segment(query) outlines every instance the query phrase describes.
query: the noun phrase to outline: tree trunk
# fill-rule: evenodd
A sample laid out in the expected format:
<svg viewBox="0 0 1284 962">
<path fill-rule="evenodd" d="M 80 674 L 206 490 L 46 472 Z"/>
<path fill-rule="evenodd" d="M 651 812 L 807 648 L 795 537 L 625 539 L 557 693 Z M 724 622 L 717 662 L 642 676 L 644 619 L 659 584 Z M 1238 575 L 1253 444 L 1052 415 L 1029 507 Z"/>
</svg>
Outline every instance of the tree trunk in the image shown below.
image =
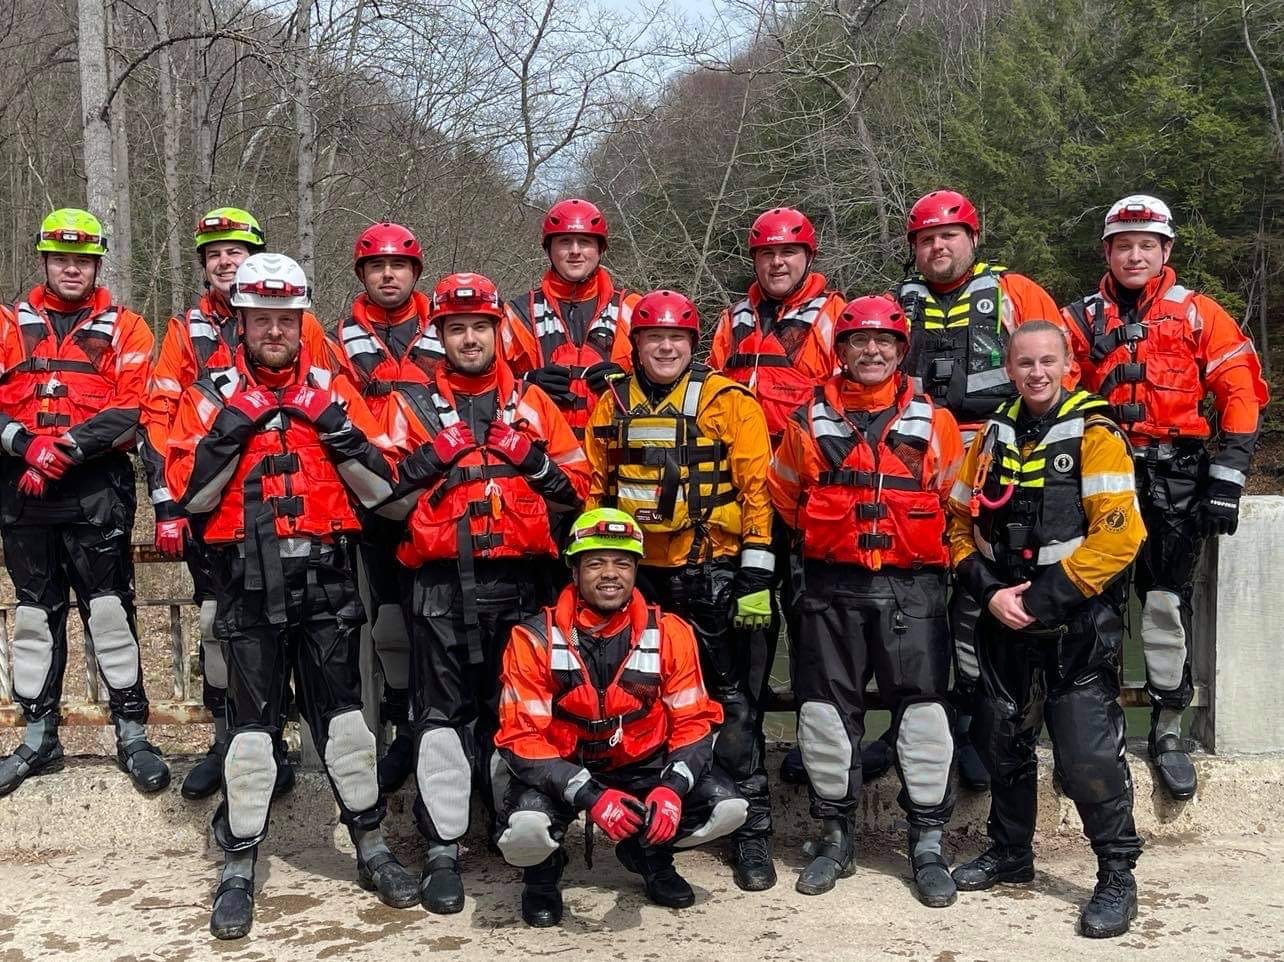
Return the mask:
<svg viewBox="0 0 1284 962">
<path fill-rule="evenodd" d="M 181 215 L 178 194 L 178 158 L 180 134 L 180 109 L 176 96 L 170 51 L 166 45 L 158 53 L 159 95 L 161 104 L 164 177 L 166 247 L 169 269 L 170 313 L 177 315 L 184 307 L 184 275 L 180 239 L 183 235 L 184 220 Z M 157 0 L 156 8 L 157 40 L 166 43 L 170 35 L 169 23 L 171 14 L 168 0 Z"/>
<path fill-rule="evenodd" d="M 114 203 L 115 211 L 114 217 L 113 246 L 115 250 L 117 271 L 112 283 L 112 293 L 119 304 L 130 304 L 132 300 L 132 218 L 129 161 L 129 142 L 127 125 L 127 93 L 123 84 L 113 100 L 111 115 L 111 133 L 113 168 Z M 123 31 L 119 29 L 119 7 L 113 5 L 110 9 L 108 31 L 110 40 Z M 114 81 L 117 71 L 123 69 L 118 63 L 109 63 L 109 78 Z M 109 41 L 108 50 L 118 45 Z"/>
<path fill-rule="evenodd" d="M 100 219 L 109 238 L 108 252 L 101 267 L 100 283 L 106 285 L 113 283 L 120 272 L 115 233 L 115 193 L 113 179 L 113 151 L 111 126 L 101 115 L 101 105 L 105 102 L 109 88 L 107 65 L 107 15 L 105 0 L 78 0 L 78 53 L 83 124 L 84 163 L 87 182 L 86 203 L 89 210 Z"/>
<path fill-rule="evenodd" d="M 213 150 L 212 135 L 209 123 L 210 98 L 209 49 L 211 41 L 197 38 L 194 42 L 193 127 L 194 163 L 196 205 L 202 213 L 209 205 L 213 195 Z M 212 15 L 208 0 L 194 0 L 194 18 L 197 34 L 204 34 L 212 31 Z"/>
<path fill-rule="evenodd" d="M 310 30 L 313 9 L 312 0 L 298 0 L 297 15 L 293 55 L 291 59 L 294 72 L 293 84 L 295 125 L 298 139 L 297 160 L 297 213 L 298 259 L 305 272 L 312 278 L 315 247 L 314 201 L 316 154 L 316 123 L 310 108 L 311 67 Z"/>
<path fill-rule="evenodd" d="M 863 111 L 859 111 L 855 114 L 857 135 L 865 161 L 868 183 L 878 225 L 880 248 L 885 256 L 892 248 L 890 225 L 885 192 L 882 183 L 882 175 L 877 152 L 867 127 Z"/>
</svg>

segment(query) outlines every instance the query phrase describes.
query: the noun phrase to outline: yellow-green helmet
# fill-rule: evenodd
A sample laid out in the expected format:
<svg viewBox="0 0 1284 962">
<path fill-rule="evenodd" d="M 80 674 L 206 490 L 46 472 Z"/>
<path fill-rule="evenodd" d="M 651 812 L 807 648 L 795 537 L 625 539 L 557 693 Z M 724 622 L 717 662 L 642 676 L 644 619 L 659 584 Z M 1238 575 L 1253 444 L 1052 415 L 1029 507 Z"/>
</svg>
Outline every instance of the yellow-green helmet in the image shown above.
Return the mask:
<svg viewBox="0 0 1284 962">
<path fill-rule="evenodd" d="M 572 525 L 569 544 L 564 553 L 567 559 L 588 551 L 599 550 L 616 550 L 643 556 L 643 532 L 635 520 L 624 511 L 612 508 L 599 508 L 583 513 Z"/>
<path fill-rule="evenodd" d="M 194 235 L 195 246 L 198 254 L 205 245 L 222 241 L 234 241 L 246 244 L 252 253 L 263 252 L 266 248 L 264 233 L 255 217 L 246 210 L 230 207 L 222 207 L 210 211 L 198 220 Z"/>
<path fill-rule="evenodd" d="M 107 253 L 107 239 L 100 222 L 94 215 L 85 210 L 73 208 L 61 208 L 47 215 L 42 221 L 35 245 L 36 252 L 80 254 L 101 257 Z"/>
</svg>

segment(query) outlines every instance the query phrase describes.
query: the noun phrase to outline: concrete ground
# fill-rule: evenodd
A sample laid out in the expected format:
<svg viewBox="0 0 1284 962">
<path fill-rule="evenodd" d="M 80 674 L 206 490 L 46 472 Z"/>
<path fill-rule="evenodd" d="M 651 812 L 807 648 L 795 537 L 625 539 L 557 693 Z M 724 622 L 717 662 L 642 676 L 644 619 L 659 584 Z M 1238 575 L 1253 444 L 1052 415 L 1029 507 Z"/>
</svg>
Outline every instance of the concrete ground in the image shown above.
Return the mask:
<svg viewBox="0 0 1284 962">
<path fill-rule="evenodd" d="M 260 868 L 254 932 L 239 943 L 217 943 L 207 934 L 208 912 L 216 862 L 192 851 L 162 851 L 136 857 L 125 851 L 0 855 L 0 962 L 46 959 L 139 962 L 146 960 L 234 959 L 253 960 L 490 958 L 795 960 L 817 958 L 963 960 L 1109 959 L 1204 960 L 1284 959 L 1284 838 L 1251 835 L 1153 843 L 1139 866 L 1140 914 L 1131 933 L 1116 941 L 1092 942 L 1074 934 L 1078 905 L 1090 895 L 1095 864 L 1085 843 L 1062 837 L 1039 840 L 1038 876 L 1030 886 L 964 894 L 950 910 L 928 910 L 912 899 L 896 835 L 863 839 L 857 873 L 826 897 L 805 897 L 794 892 L 793 879 L 804 859 L 795 843 L 776 852 L 781 882 L 770 893 L 740 893 L 718 853 L 689 853 L 678 864 L 697 891 L 697 905 L 680 913 L 646 903 L 639 881 L 619 867 L 608 845 L 599 842 L 595 869 L 585 869 L 576 835 L 565 887 L 567 916 L 562 928 L 530 930 L 518 918 L 519 876 L 496 857 L 475 850 L 465 859 L 469 899 L 462 914 L 446 917 L 385 907 L 355 885 L 352 857 L 328 845 L 274 852 Z M 970 856 L 977 840 L 967 839 L 961 857 Z"/>
</svg>

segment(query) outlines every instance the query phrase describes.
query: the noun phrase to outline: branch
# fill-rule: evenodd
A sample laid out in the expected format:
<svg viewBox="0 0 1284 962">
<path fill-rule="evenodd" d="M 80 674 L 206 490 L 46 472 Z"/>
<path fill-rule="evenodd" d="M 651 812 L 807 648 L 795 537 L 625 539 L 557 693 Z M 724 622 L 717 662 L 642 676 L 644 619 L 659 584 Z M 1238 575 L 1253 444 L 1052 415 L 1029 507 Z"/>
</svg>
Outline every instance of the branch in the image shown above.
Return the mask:
<svg viewBox="0 0 1284 962">
<path fill-rule="evenodd" d="M 117 78 L 99 112 L 99 119 L 106 124 L 110 119 L 112 102 L 125 81 L 133 71 L 161 50 L 169 46 L 190 40 L 228 38 L 236 39 L 249 43 L 253 40 L 241 31 L 227 30 L 214 30 L 216 31 L 190 33 L 171 37 L 165 40 L 156 42 L 128 65 Z"/>
</svg>

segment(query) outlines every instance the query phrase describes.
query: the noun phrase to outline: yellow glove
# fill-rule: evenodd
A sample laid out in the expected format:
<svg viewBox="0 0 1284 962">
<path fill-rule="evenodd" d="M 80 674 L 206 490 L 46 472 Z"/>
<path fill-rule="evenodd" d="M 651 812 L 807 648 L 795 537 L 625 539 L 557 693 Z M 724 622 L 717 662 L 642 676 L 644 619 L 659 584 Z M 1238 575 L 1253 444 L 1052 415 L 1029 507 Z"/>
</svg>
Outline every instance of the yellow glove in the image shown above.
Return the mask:
<svg viewBox="0 0 1284 962">
<path fill-rule="evenodd" d="M 737 599 L 733 623 L 737 629 L 758 630 L 767 628 L 771 620 L 771 595 L 769 589 L 763 589 L 743 596 Z"/>
</svg>

